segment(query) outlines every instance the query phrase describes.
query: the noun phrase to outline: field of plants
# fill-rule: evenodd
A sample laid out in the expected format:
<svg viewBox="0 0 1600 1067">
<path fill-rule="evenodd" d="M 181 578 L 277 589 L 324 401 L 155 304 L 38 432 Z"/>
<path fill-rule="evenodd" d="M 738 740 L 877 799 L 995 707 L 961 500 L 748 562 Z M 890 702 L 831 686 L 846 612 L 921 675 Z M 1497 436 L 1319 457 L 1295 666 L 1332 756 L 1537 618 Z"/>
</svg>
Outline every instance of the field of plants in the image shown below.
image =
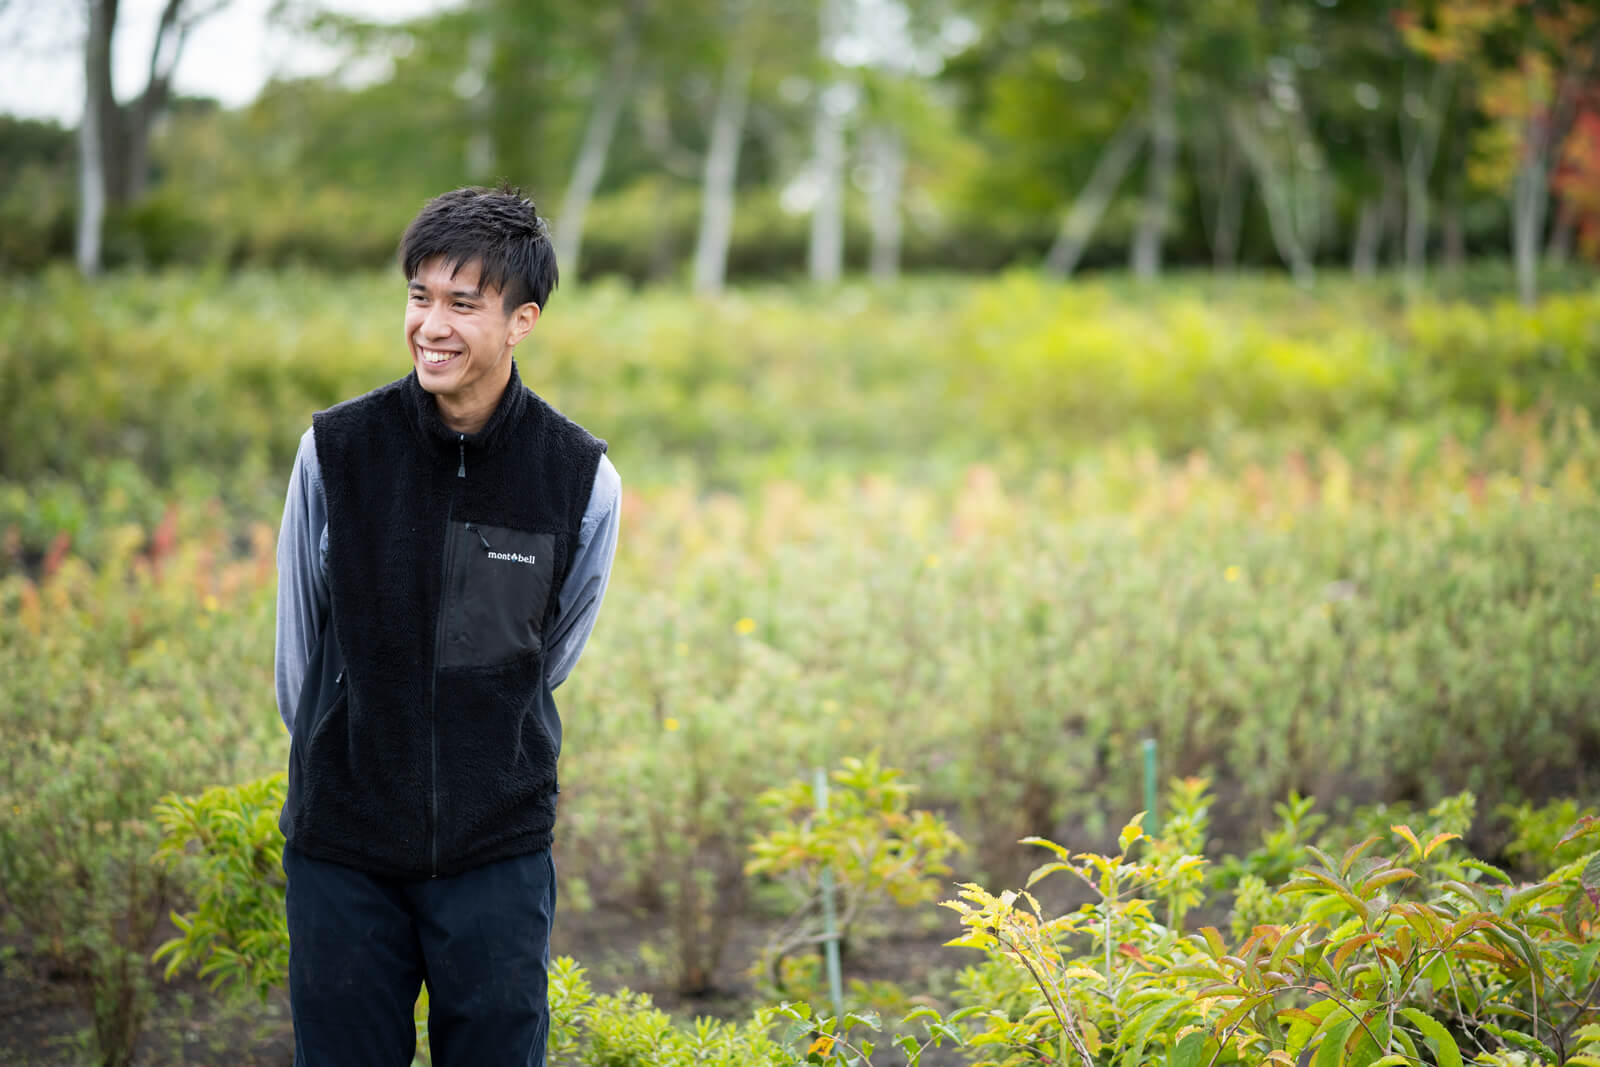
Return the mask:
<svg viewBox="0 0 1600 1067">
<path fill-rule="evenodd" d="M 1422 299 L 1386 282 L 1302 289 L 1264 278 L 1054 284 L 1026 274 L 832 290 L 750 289 L 703 301 L 672 289 L 597 285 L 557 296 L 519 360 L 525 382 L 609 441 L 625 487 L 622 545 L 596 636 L 559 698 L 564 720 L 558 947 L 574 946 L 553 982 L 553 1064 L 1078 1063 L 1082 1066 L 1600 1064 L 1600 553 L 1600 283 L 1576 275 L 1531 309 L 1495 294 L 1504 279 L 1486 267 Z M 275 528 L 293 448 L 314 410 L 404 373 L 398 277 L 288 274 L 116 276 L 89 287 L 65 272 L 0 284 L 0 1062 L 282 1062 L 284 953 L 276 813 L 288 747 L 271 689 Z M 834 879 L 843 920 L 848 1013 L 834 1018 L 817 952 L 821 872 Z M 1164 794 L 1154 820 L 1140 822 L 1143 741 L 1155 740 Z M 814 767 L 832 770 L 833 804 L 819 815 L 809 789 Z"/>
</svg>

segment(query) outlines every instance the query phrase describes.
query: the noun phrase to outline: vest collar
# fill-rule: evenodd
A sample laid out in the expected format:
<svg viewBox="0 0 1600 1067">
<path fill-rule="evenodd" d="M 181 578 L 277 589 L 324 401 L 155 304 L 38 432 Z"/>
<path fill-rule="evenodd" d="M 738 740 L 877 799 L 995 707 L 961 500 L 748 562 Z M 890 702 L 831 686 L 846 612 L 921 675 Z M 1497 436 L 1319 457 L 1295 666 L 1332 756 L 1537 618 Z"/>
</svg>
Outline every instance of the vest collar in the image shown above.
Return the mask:
<svg viewBox="0 0 1600 1067">
<path fill-rule="evenodd" d="M 415 369 L 405 378 L 405 390 L 410 400 L 407 408 L 413 426 L 424 444 L 437 448 L 454 448 L 463 441 L 463 436 L 446 425 L 439 412 L 436 397 L 420 386 Z M 513 357 L 508 383 L 496 407 L 483 427 L 477 433 L 464 436 L 464 444 L 475 449 L 487 450 L 493 448 L 498 440 L 505 436 L 506 429 L 517 422 L 526 405 L 528 392 L 522 385 L 516 362 Z"/>
</svg>

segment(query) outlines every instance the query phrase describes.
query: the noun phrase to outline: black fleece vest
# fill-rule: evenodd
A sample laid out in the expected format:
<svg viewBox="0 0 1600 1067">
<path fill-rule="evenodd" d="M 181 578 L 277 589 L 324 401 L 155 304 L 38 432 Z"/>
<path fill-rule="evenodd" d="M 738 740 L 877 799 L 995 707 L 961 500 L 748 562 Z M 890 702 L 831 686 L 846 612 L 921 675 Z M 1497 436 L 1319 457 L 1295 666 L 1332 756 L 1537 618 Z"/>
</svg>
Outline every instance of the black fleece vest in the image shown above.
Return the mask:
<svg viewBox="0 0 1600 1067">
<path fill-rule="evenodd" d="M 289 795 L 281 822 L 289 843 L 310 856 L 401 879 L 443 876 L 550 846 L 555 818 L 557 740 L 546 727 L 540 706 L 553 706 L 544 672 L 544 637 L 551 631 L 604 445 L 522 386 L 514 364 L 510 383 L 490 420 L 476 436 L 449 431 L 414 374 L 316 415 L 312 421 L 328 509 L 328 569 L 335 646 L 311 665 L 293 732 Z"/>
</svg>

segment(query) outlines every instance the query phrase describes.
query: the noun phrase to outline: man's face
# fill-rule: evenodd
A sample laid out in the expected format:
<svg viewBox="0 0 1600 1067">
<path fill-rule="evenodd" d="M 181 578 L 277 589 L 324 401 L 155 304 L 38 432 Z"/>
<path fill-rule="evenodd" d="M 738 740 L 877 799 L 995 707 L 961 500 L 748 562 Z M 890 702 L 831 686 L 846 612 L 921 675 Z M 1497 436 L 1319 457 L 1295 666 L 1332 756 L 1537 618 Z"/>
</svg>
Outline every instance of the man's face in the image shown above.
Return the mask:
<svg viewBox="0 0 1600 1067">
<path fill-rule="evenodd" d="M 480 263 L 463 263 L 454 272 L 441 256 L 424 262 L 409 283 L 405 327 L 405 335 L 419 383 L 448 409 L 465 410 L 495 405 L 509 379 L 511 351 L 529 331 L 540 313 L 537 305 L 528 303 L 506 311 L 500 290 L 480 286 Z"/>
</svg>

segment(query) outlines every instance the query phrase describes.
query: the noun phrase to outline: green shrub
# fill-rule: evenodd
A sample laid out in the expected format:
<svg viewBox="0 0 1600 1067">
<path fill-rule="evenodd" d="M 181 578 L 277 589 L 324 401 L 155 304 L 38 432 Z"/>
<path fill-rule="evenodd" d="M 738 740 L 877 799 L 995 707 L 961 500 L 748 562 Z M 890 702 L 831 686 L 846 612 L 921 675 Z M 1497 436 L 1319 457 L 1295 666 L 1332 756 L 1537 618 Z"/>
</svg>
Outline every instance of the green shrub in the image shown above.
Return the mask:
<svg viewBox="0 0 1600 1067">
<path fill-rule="evenodd" d="M 1476 440 L 1490 430 L 1502 405 L 1556 428 L 1600 402 L 1599 288 L 1551 296 L 1534 309 L 1431 300 L 1392 310 L 1372 290 L 1332 285 L 1311 298 L 1284 283 L 1241 282 L 1232 288 L 1184 281 L 1156 291 L 1105 284 L 1062 285 L 1019 273 L 991 280 L 934 279 L 823 290 L 754 287 L 703 300 L 675 288 L 595 281 L 560 294 L 521 354 L 525 380 L 609 441 L 632 483 L 758 484 L 779 476 L 816 484 L 842 473 L 885 470 L 922 481 L 978 460 L 1011 474 L 1088 458 L 1105 442 L 1148 446 L 1169 457 L 1201 446 L 1237 464 L 1335 440 L 1347 456 L 1393 443 L 1392 421 L 1417 428 L 1420 464 L 1452 434 Z M 118 459 L 134 462 L 157 486 L 168 487 L 188 468 L 203 468 L 248 499 L 259 481 L 279 485 L 312 411 L 402 375 L 410 367 L 399 326 L 403 292 L 397 273 L 183 273 L 111 276 L 91 286 L 60 269 L 35 278 L 0 281 L 0 393 L 12 400 L 0 420 L 0 478 L 27 482 Z M 1568 446 L 1556 433 L 1545 456 L 1496 456 L 1494 469 L 1539 477 L 1523 463 L 1560 468 Z M 139 218 L 168 209 L 153 201 Z"/>
<path fill-rule="evenodd" d="M 46 560 L 40 585 L 19 577 L 0 579 L 0 704 L 7 718 L 0 739 L 0 911 L 26 952 L 51 961 L 76 989 L 91 1015 L 96 1057 L 105 1064 L 127 1064 L 151 1001 L 149 957 L 166 916 L 179 897 L 171 877 L 148 862 L 158 836 L 151 806 L 162 793 L 253 776 L 282 761 L 285 738 L 271 711 L 270 643 L 259 639 L 271 626 L 271 537 L 258 536 L 251 554 L 236 560 L 218 531 L 205 532 L 205 517 L 174 511 L 169 539 L 146 540 L 136 527 L 105 532 L 94 567 L 72 554 Z"/>
<path fill-rule="evenodd" d="M 870 937 L 877 913 L 891 906 L 907 908 L 936 899 L 951 869 L 945 861 L 966 846 L 938 814 L 908 808 L 915 786 L 901 780 L 901 771 L 883 766 L 873 754 L 864 759 L 846 757 L 841 767 L 811 783 L 802 780 L 765 792 L 759 799 L 771 826 L 752 841 L 745 875 L 775 882 L 784 892 L 788 911 L 782 923 L 768 937 L 760 967 L 764 977 L 781 998 L 804 994 L 815 1009 L 823 1004 L 824 986 L 814 968 L 806 968 L 803 986 L 786 979 L 784 964 L 792 955 L 808 951 L 815 960 L 830 939 L 836 941 L 841 956 L 860 955 Z"/>
<path fill-rule="evenodd" d="M 1092 893 L 1092 902 L 1075 911 L 1050 915 L 1028 891 L 992 894 L 969 883 L 949 906 L 959 914 L 966 933 L 952 944 L 981 949 L 990 960 L 962 983 L 970 1045 L 987 1049 L 977 1067 L 1009 1067 L 1037 1061 L 1134 1064 L 1158 1057 L 1175 1064 L 1312 1062 L 1323 1067 L 1461 1063 L 1475 1048 L 1479 1062 L 1507 1062 L 1530 1053 L 1537 1062 L 1563 1063 L 1591 1042 L 1600 1013 L 1591 995 L 1597 978 L 1594 933 L 1600 887 L 1600 853 L 1592 849 L 1600 826 L 1590 819 L 1569 829 L 1563 840 L 1587 837 L 1587 854 L 1531 885 L 1516 885 L 1500 870 L 1451 849 L 1451 832 L 1422 839 L 1403 823 L 1392 827 L 1393 846 L 1374 836 L 1358 842 L 1337 858 L 1312 846 L 1313 860 L 1273 890 L 1295 901 L 1285 920 L 1259 923 L 1232 949 L 1212 926 L 1187 934 L 1181 924 L 1157 922 L 1155 903 L 1191 878 L 1205 860 L 1161 838 L 1146 842 L 1137 818 L 1122 830 L 1116 855 L 1080 853 L 1040 840 L 1054 854 L 1027 881 L 1070 874 Z"/>
</svg>

